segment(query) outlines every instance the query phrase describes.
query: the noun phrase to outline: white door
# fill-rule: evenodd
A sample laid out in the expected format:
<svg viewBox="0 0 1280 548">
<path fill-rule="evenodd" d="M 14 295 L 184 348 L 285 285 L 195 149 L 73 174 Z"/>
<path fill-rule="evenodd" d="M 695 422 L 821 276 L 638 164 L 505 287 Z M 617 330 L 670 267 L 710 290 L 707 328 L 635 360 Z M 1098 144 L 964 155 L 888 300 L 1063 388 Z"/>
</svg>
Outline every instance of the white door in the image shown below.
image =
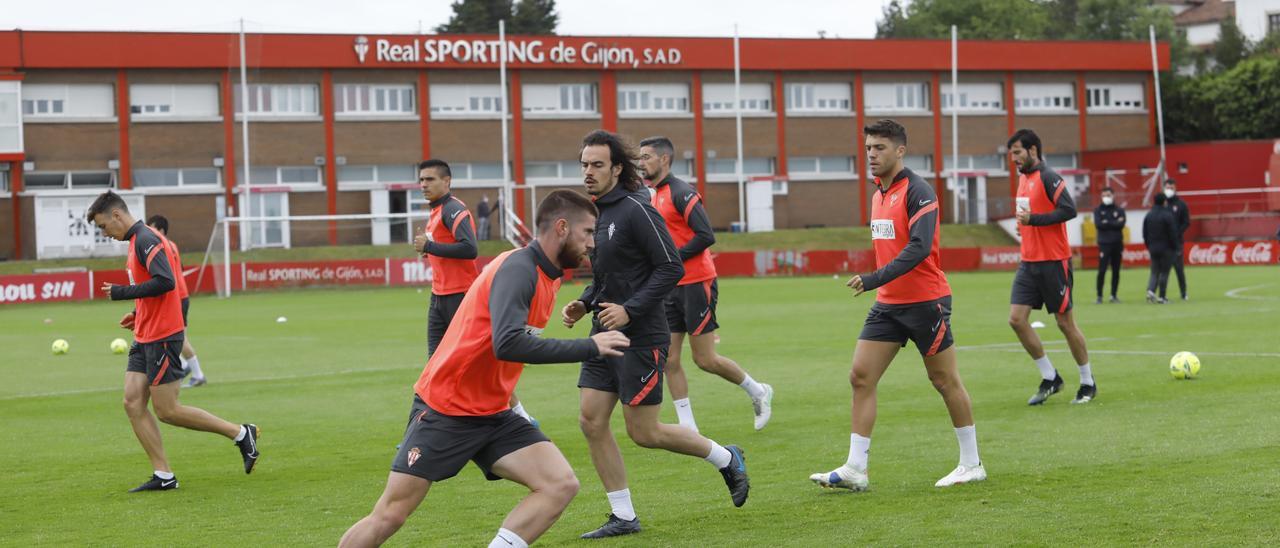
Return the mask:
<svg viewBox="0 0 1280 548">
<path fill-rule="evenodd" d="M 747 232 L 766 232 L 774 230 L 773 191 L 773 181 L 746 181 L 747 221 Z"/>
<path fill-rule="evenodd" d="M 249 193 L 248 196 L 241 194 L 241 211 L 245 217 L 276 217 L 282 220 L 247 222 L 241 231 L 242 249 L 268 247 L 290 248 L 290 239 L 289 222 L 285 219 L 288 215 L 288 192 L 271 192 L 269 193 Z"/>
<path fill-rule="evenodd" d="M 390 191 L 384 190 L 374 190 L 370 192 L 370 213 L 373 215 L 384 215 L 390 213 Z M 372 234 L 372 239 L 371 243 L 374 245 L 388 245 L 391 243 L 390 232 L 390 222 L 384 218 L 380 219 L 376 218 L 371 222 Z"/>
<path fill-rule="evenodd" d="M 985 176 L 973 176 L 971 177 L 966 177 L 964 187 L 967 194 L 967 208 L 965 222 L 973 224 L 985 224 L 987 221 L 987 197 Z"/>
</svg>

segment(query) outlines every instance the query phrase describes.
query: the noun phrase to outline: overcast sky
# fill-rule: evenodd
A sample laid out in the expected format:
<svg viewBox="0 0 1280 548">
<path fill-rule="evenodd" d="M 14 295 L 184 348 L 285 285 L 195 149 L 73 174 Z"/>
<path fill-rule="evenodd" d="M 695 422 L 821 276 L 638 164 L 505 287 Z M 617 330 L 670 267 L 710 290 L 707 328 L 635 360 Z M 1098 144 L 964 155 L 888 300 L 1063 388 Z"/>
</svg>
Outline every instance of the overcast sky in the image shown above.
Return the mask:
<svg viewBox="0 0 1280 548">
<path fill-rule="evenodd" d="M 229 32 L 236 30 L 242 17 L 248 32 L 348 33 L 361 34 L 417 33 L 445 22 L 452 12 L 449 0 L 5 0 L 0 11 L 0 29 Z M 873 38 L 875 23 L 888 0 L 750 0 L 719 1 L 701 0 L 556 0 L 560 20 L 558 34 L 573 35 L 694 36 L 731 36 L 736 22 L 743 37 L 817 37 L 819 30 L 826 31 L 828 37 Z"/>
</svg>

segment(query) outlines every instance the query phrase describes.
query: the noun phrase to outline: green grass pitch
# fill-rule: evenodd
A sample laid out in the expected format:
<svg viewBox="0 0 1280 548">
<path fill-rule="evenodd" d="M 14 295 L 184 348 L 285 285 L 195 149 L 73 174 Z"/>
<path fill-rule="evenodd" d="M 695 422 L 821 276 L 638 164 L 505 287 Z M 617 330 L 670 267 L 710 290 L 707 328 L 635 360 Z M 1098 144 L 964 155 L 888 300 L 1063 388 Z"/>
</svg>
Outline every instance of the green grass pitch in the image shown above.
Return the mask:
<svg viewBox="0 0 1280 548">
<path fill-rule="evenodd" d="M 1280 484 L 1275 471 L 1280 458 L 1280 326 L 1280 279 L 1273 267 L 1189 268 L 1193 300 L 1158 307 L 1141 302 L 1146 271 L 1124 270 L 1122 305 L 1093 305 L 1093 271 L 1077 272 L 1077 317 L 1089 341 L 1100 397 L 1086 406 L 1069 405 L 1079 376 L 1049 315 L 1036 311 L 1050 355 L 1068 383 L 1065 390 L 1038 409 L 1024 405 L 1039 379 L 1007 324 L 1010 273 L 953 273 L 954 329 L 963 379 L 971 395 L 988 482 L 942 490 L 932 486 L 957 463 L 956 441 L 941 400 L 929 385 L 914 347 L 901 352 L 882 382 L 870 462 L 871 492 L 859 494 L 824 492 L 806 478 L 841 464 L 847 454 L 850 388 L 847 375 L 854 342 L 873 296 L 851 297 L 843 278 L 721 280 L 721 351 L 776 388 L 773 420 L 765 431 L 753 432 L 750 402 L 741 390 L 687 363 L 694 410 L 704 435 L 744 446 L 753 487 L 747 506 L 734 510 L 717 471 L 698 459 L 639 448 L 626 439 L 620 412 L 613 415 L 644 533 L 603 543 L 612 546 L 1021 544 L 1089 544 L 1260 545 L 1280 543 Z M 182 488 L 171 493 L 126 494 L 151 472 L 121 407 L 124 358 L 107 350 L 128 304 L 99 302 L 0 308 L 0 451 L 4 465 L 0 511 L 0 545 L 255 546 L 333 546 L 348 526 L 367 513 L 382 490 L 424 359 L 427 295 L 412 288 L 239 294 L 229 299 L 194 298 L 190 333 L 211 384 L 183 392 L 182 400 L 236 422 L 256 422 L 262 429 L 262 459 L 249 477 L 229 440 L 162 425 L 166 449 Z M 576 365 L 527 367 L 517 392 L 575 468 L 583 489 L 540 545 L 587 545 L 576 536 L 602 523 L 609 509 L 577 425 Z M 391 545 L 483 546 L 524 490 L 511 482 L 486 482 L 470 464 L 457 478 L 437 484 Z M 1205 365 L 1198 380 L 1174 381 L 1167 360 L 1180 349 L 1196 352 Z M 50 343 L 60 337 L 71 342 L 69 355 L 51 356 Z M 582 289 L 570 284 L 560 294 L 563 303 Z M 565 338 L 568 330 L 553 324 L 545 335 Z M 674 411 L 666 404 L 663 418 L 674 423 Z"/>
</svg>

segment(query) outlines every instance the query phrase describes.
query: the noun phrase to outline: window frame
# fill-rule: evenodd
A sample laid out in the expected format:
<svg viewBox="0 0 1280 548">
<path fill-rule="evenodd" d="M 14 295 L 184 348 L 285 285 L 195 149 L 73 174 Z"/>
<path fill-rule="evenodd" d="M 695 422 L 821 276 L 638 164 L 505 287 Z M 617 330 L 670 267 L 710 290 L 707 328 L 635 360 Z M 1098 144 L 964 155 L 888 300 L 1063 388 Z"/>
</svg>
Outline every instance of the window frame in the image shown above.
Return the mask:
<svg viewBox="0 0 1280 548">
<path fill-rule="evenodd" d="M 112 83 L 86 83 L 82 84 L 64 83 L 23 83 L 19 106 L 23 123 L 113 123 L 118 121 L 115 100 L 117 91 Z M 77 114 L 72 112 L 73 104 L 71 97 L 72 87 L 90 87 L 105 88 L 109 94 L 105 114 Z M 37 90 L 43 87 L 50 88 L 55 87 L 60 88 L 61 98 L 29 98 L 30 92 L 33 88 Z M 40 101 L 50 101 L 50 111 L 54 106 L 52 102 L 59 101 L 59 112 L 35 112 L 35 104 Z M 27 110 L 28 101 L 32 102 L 33 112 L 28 115 Z"/>
<path fill-rule="evenodd" d="M 931 83 L 927 81 L 912 81 L 908 82 L 865 82 L 863 86 L 864 113 L 876 115 L 931 115 L 933 111 Z M 889 107 L 871 104 L 872 97 L 878 97 L 881 88 L 892 85 L 892 94 L 895 98 L 894 107 Z M 918 107 L 908 107 L 900 106 L 900 100 L 908 89 L 920 91 L 920 100 L 922 105 Z"/>
<path fill-rule="evenodd" d="M 304 83 L 281 84 L 277 83 L 254 83 L 247 86 L 251 96 L 249 100 L 249 115 L 253 118 L 261 120 L 322 120 L 320 89 L 318 84 Z M 305 107 L 308 102 L 307 92 L 311 92 L 311 106 L 315 106 L 313 111 L 276 111 L 277 93 L 284 92 L 284 100 L 286 104 L 294 102 L 293 91 L 299 91 L 296 99 L 299 104 Z M 233 106 L 237 120 L 243 119 L 246 113 L 242 110 L 245 105 L 240 96 L 241 86 L 233 86 Z M 272 105 L 272 110 L 265 111 L 260 108 L 265 103 Z M 269 89 L 269 93 L 263 92 Z"/>
<path fill-rule="evenodd" d="M 172 192 L 176 193 L 205 190 L 222 190 L 224 181 L 223 170 L 215 167 L 204 167 L 189 166 L 185 167 L 157 168 L 135 168 L 132 173 L 133 189 L 145 192 Z M 138 185 L 139 178 L 138 176 L 140 171 L 178 171 L 178 185 Z M 215 172 L 215 183 L 187 183 L 185 172 L 195 170 Z"/>
<path fill-rule="evenodd" d="M 785 113 L 789 116 L 847 116 L 854 113 L 855 99 L 852 82 L 817 82 L 806 81 L 802 82 L 787 82 L 784 86 Z M 807 93 L 808 99 L 812 99 L 813 106 L 796 106 L 797 91 L 804 88 L 810 88 Z M 846 107 L 825 108 L 817 105 L 823 101 L 845 101 L 849 102 Z M 823 89 L 831 90 L 838 88 L 848 92 L 847 97 L 840 97 L 824 96 Z"/>
<path fill-rule="evenodd" d="M 129 104 L 131 121 L 146 122 L 157 121 L 166 122 L 189 121 L 221 121 L 221 96 L 219 87 L 216 83 L 198 84 L 192 84 L 138 83 L 130 85 Z M 178 94 L 179 88 L 207 88 L 213 90 L 212 114 L 190 114 L 181 112 Z M 141 87 L 168 88 L 169 96 L 169 105 L 141 105 L 136 102 Z M 168 106 L 170 110 L 159 112 L 145 112 L 147 106 Z"/>
<path fill-rule="evenodd" d="M 503 94 L 501 86 L 494 84 L 467 84 L 445 83 L 429 85 L 428 95 L 429 103 L 429 116 L 433 119 L 457 119 L 461 118 L 482 119 L 501 119 Z M 442 97 L 441 94 L 456 93 L 460 89 L 462 93 L 462 109 L 449 104 L 445 109 L 442 103 L 452 103 L 452 97 Z M 492 110 L 479 109 L 473 110 L 470 106 L 474 100 L 481 105 L 488 99 L 493 106 Z M 476 93 L 481 90 L 485 93 Z"/>
<path fill-rule="evenodd" d="M 1076 95 L 1077 87 L 1074 82 L 1027 82 L 1014 84 L 1014 109 L 1017 114 L 1043 114 L 1047 115 L 1058 114 L 1079 114 L 1079 99 Z M 1068 96 L 1054 94 L 1049 86 L 1063 86 L 1070 92 Z M 1066 99 L 1067 106 L 1058 106 L 1050 105 L 1052 99 Z M 1030 104 L 1034 100 L 1042 100 L 1047 106 Z M 1024 90 L 1024 94 L 1020 96 L 1019 89 Z M 1040 88 L 1045 88 L 1045 91 L 1034 91 Z M 1023 106 L 1024 100 L 1028 105 Z"/>
<path fill-rule="evenodd" d="M 743 92 L 740 97 L 741 114 L 745 117 L 771 117 L 776 115 L 777 107 L 773 93 L 773 87 L 770 83 L 758 82 L 745 82 L 741 85 Z M 736 117 L 737 110 L 733 108 L 733 83 L 703 83 L 701 107 L 705 116 L 710 117 Z M 720 90 L 728 90 L 729 96 L 722 99 L 718 97 L 712 98 L 720 94 Z M 745 93 L 748 89 L 752 90 L 751 96 Z M 750 108 L 753 103 L 759 108 Z M 763 94 L 758 91 L 763 90 Z"/>
<path fill-rule="evenodd" d="M 788 158 L 787 166 L 788 170 L 787 177 L 796 180 L 845 180 L 858 178 L 858 171 L 857 157 L 852 155 L 845 156 L 839 155 L 821 155 L 817 156 L 794 156 Z M 851 170 L 845 171 L 823 170 L 823 159 L 833 159 L 836 158 L 847 159 Z M 795 170 L 795 165 L 811 159 L 815 162 L 816 171 L 799 171 Z"/>
<path fill-rule="evenodd" d="M 998 82 L 960 82 L 958 92 L 961 102 L 968 102 L 968 96 L 976 91 L 981 87 L 985 91 L 995 91 L 996 107 L 984 107 L 962 106 L 958 108 L 948 105 L 948 100 L 952 98 L 954 94 L 947 91 L 951 84 L 947 82 L 939 82 L 939 101 L 942 115 L 949 115 L 954 111 L 959 115 L 981 115 L 1006 114 L 1006 109 L 1003 84 Z"/>
<path fill-rule="evenodd" d="M 617 92 L 618 96 L 618 113 L 620 117 L 629 118 L 676 118 L 692 116 L 692 96 L 689 83 L 619 83 Z M 676 103 L 676 107 L 671 109 L 661 109 L 653 107 L 628 109 L 629 94 L 649 94 L 648 99 L 652 105 L 660 101 L 670 101 Z M 675 96 L 662 90 L 673 90 L 680 87 L 683 91 L 683 96 Z M 634 102 L 639 103 L 639 97 Z"/>
<path fill-rule="evenodd" d="M 776 171 L 777 161 L 775 157 L 743 157 L 743 174 L 744 180 L 748 180 L 754 176 L 775 175 Z M 713 171 L 713 166 L 718 162 L 723 162 L 736 163 L 737 157 L 727 157 L 725 158 L 706 158 L 706 168 L 707 183 L 714 183 L 737 182 L 736 173 L 736 169 L 726 172 L 721 172 Z M 764 159 L 769 163 L 766 171 L 749 171 L 746 166 L 750 161 Z"/>
<path fill-rule="evenodd" d="M 531 119 L 546 118 L 585 118 L 592 119 L 601 117 L 601 109 L 598 84 L 590 82 L 572 82 L 570 83 L 529 83 L 522 86 L 521 114 L 525 118 Z M 554 96 L 556 100 L 542 104 L 544 98 L 539 96 L 549 97 Z M 574 103 L 579 103 L 578 108 L 573 108 Z M 538 98 L 531 101 L 531 96 Z M 550 93 L 553 87 L 555 93 Z"/>
<path fill-rule="evenodd" d="M 1086 84 L 1086 99 L 1085 103 L 1088 114 L 1135 114 L 1146 113 L 1148 109 L 1145 83 L 1139 82 L 1103 82 L 1105 83 Z M 1106 103 L 1112 103 L 1112 95 L 1117 95 L 1116 86 L 1123 86 L 1122 90 L 1126 88 L 1130 89 L 1137 87 L 1139 106 L 1117 106 L 1110 104 L 1099 106 L 1094 106 L 1095 98 Z"/>
<path fill-rule="evenodd" d="M 419 108 L 416 85 L 399 83 L 368 83 L 347 82 L 334 84 L 334 114 L 336 120 L 347 120 L 361 118 L 391 119 L 398 118 L 417 118 Z M 383 101 L 387 107 L 382 109 L 377 108 L 380 93 L 384 94 Z M 393 94 L 400 109 L 390 110 Z M 355 108 L 348 110 L 347 103 L 352 103 Z M 407 100 L 408 110 L 402 108 Z M 362 104 L 368 105 L 368 108 L 361 108 Z"/>
</svg>

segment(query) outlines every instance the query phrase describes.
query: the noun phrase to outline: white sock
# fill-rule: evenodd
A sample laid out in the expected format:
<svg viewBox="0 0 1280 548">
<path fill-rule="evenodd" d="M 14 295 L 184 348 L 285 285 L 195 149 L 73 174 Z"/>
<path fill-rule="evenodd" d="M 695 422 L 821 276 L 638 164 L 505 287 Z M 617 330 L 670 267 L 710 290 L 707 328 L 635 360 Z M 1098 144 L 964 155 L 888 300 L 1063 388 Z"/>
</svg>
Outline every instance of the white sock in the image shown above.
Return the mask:
<svg viewBox="0 0 1280 548">
<path fill-rule="evenodd" d="M 762 385 L 757 382 L 748 374 L 745 374 L 745 379 L 738 385 L 744 389 L 751 398 L 758 399 L 765 397 L 765 391 Z"/>
<path fill-rule="evenodd" d="M 698 431 L 692 410 L 690 401 L 688 397 L 674 401 L 675 407 L 677 414 L 679 424 L 694 431 Z"/>
<path fill-rule="evenodd" d="M 186 368 L 190 370 L 192 375 L 196 378 L 204 378 L 204 375 L 200 367 L 198 357 L 193 355 L 189 360 L 186 360 Z"/>
<path fill-rule="evenodd" d="M 1093 385 L 1094 382 L 1091 371 L 1091 365 L 1088 363 L 1079 366 L 1080 380 L 1081 385 Z"/>
<path fill-rule="evenodd" d="M 238 435 L 234 439 L 235 442 L 239 442 L 243 440 L 246 435 L 247 431 L 245 426 L 241 425 Z"/>
<path fill-rule="evenodd" d="M 518 403 L 510 409 L 515 413 L 526 420 L 530 420 L 531 418 L 524 408 L 522 403 Z"/>
<path fill-rule="evenodd" d="M 612 513 L 620 519 L 627 521 L 632 520 L 636 518 L 636 514 L 632 504 L 629 488 L 618 491 L 608 492 L 607 497 L 610 504 Z"/>
<path fill-rule="evenodd" d="M 704 459 L 718 469 L 728 467 L 732 459 L 732 454 L 726 449 L 712 440 L 707 440 L 710 441 L 711 447 L 709 454 Z"/>
<path fill-rule="evenodd" d="M 1051 381 L 1055 379 L 1057 374 L 1047 354 L 1035 360 L 1035 364 L 1039 370 L 1043 379 L 1046 380 Z"/>
<path fill-rule="evenodd" d="M 977 466 L 980 462 L 977 445 L 975 425 L 970 425 L 965 427 L 955 428 L 956 435 L 959 443 L 960 453 L 960 458 L 959 463 L 964 466 L 969 467 Z"/>
<path fill-rule="evenodd" d="M 851 433 L 850 450 L 846 466 L 861 471 L 865 472 L 867 469 L 870 440 L 870 437 L 864 437 L 855 433 Z"/>
<path fill-rule="evenodd" d="M 166 472 L 157 470 L 153 472 L 155 476 L 163 480 L 169 480 L 175 477 L 172 472 Z"/>
<path fill-rule="evenodd" d="M 500 528 L 497 534 L 488 546 L 490 548 L 528 548 L 529 545 L 517 534 L 504 528 Z"/>
</svg>

